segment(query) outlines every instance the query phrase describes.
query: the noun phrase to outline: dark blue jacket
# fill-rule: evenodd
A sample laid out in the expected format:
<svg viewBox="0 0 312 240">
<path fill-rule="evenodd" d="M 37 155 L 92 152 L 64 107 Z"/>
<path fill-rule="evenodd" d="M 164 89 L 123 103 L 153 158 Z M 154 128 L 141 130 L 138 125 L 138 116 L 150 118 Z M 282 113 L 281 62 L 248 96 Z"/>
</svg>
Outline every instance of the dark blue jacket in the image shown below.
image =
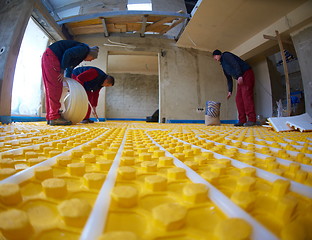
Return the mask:
<svg viewBox="0 0 312 240">
<path fill-rule="evenodd" d="M 231 92 L 233 91 L 233 82 L 232 78 L 237 79 L 244 74 L 247 70 L 251 69 L 251 67 L 244 61 L 240 58 L 234 54 L 229 52 L 223 52 L 220 60 L 223 70 L 224 73 L 227 79 L 228 87 L 228 91 Z"/>
<path fill-rule="evenodd" d="M 66 69 L 66 77 L 70 77 L 71 75 L 72 69 L 81 63 L 87 56 L 90 50 L 89 46 L 83 43 L 71 40 L 60 40 L 50 45 L 49 47 L 54 53 L 58 58 L 60 63 L 61 69 L 64 70 Z"/>
<path fill-rule="evenodd" d="M 87 66 L 83 66 L 85 67 L 78 67 L 73 70 L 72 75 L 71 77 L 75 79 L 81 83 L 87 91 L 95 91 L 99 90 L 103 87 L 102 85 L 104 81 L 107 77 L 108 75 L 100 69 L 95 67 Z"/>
</svg>

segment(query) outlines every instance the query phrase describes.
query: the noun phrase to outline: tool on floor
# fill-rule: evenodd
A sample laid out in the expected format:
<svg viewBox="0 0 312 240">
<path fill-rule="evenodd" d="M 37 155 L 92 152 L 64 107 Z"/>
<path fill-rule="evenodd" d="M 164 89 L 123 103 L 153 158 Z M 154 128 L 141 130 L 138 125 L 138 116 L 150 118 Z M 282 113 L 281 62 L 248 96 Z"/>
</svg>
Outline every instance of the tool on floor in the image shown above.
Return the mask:
<svg viewBox="0 0 312 240">
<path fill-rule="evenodd" d="M 92 114 L 96 117 L 96 121 L 99 122 L 99 118 L 95 110 L 92 106 L 90 102 L 88 101 L 90 107 L 92 111 Z"/>
</svg>

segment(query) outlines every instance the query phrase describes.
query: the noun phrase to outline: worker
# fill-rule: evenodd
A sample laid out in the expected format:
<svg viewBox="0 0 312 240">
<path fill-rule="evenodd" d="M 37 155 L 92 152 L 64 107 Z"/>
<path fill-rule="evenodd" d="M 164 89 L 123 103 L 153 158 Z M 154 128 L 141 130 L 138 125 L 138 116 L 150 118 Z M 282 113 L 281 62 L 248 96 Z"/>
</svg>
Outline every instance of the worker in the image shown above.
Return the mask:
<svg viewBox="0 0 312 240">
<path fill-rule="evenodd" d="M 61 115 L 60 109 L 61 105 L 60 100 L 62 94 L 64 74 L 66 70 L 66 76 L 71 76 L 72 69 L 83 61 L 91 61 L 97 58 L 99 50 L 98 46 L 90 47 L 87 44 L 71 40 L 60 40 L 50 45 L 43 54 L 42 59 L 42 72 L 44 85 L 45 89 L 46 99 L 46 110 L 47 114 L 46 117 L 48 125 L 72 125 L 71 121 L 64 119 Z"/>
<path fill-rule="evenodd" d="M 96 67 L 86 66 L 84 67 L 78 67 L 73 70 L 71 77 L 77 81 L 81 84 L 82 84 L 85 89 L 88 96 L 88 98 L 89 104 L 87 113 L 85 117 L 82 122 L 83 123 L 93 123 L 94 121 L 90 119 L 91 107 L 97 118 L 96 109 L 98 101 L 99 93 L 102 87 L 110 87 L 114 85 L 114 77 L 108 75 L 100 69 Z"/>
<path fill-rule="evenodd" d="M 231 97 L 233 89 L 233 78 L 237 80 L 236 104 L 238 111 L 238 115 L 239 121 L 233 126 L 247 126 L 245 127 L 256 125 L 256 116 L 255 111 L 253 94 L 254 84 L 255 80 L 253 71 L 250 65 L 234 54 L 229 52 L 222 52 L 218 49 L 213 52 L 213 58 L 221 64 L 224 73 L 227 79 L 228 90 L 227 99 Z"/>
</svg>

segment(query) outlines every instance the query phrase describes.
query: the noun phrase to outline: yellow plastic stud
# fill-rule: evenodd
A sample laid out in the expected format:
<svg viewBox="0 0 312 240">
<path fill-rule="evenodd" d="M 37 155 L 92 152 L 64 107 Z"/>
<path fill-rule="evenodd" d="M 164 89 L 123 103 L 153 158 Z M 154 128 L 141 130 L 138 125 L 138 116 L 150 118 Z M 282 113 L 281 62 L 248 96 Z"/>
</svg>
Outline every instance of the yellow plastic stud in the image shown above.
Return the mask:
<svg viewBox="0 0 312 240">
<path fill-rule="evenodd" d="M 156 172 L 157 170 L 157 162 L 153 161 L 145 161 L 141 163 L 141 169 L 145 172 Z"/>
<path fill-rule="evenodd" d="M 30 239 L 31 236 L 33 232 L 33 228 L 32 227 L 28 216 L 27 213 L 21 210 L 15 209 L 10 209 L 0 213 L 0 228 L 2 233 L 6 239 L 14 240 L 18 240 L 25 239 L 25 240 Z"/>
<path fill-rule="evenodd" d="M 72 162 L 72 158 L 69 156 L 58 156 L 56 160 L 59 166 L 65 166 L 65 167 Z"/>
<path fill-rule="evenodd" d="M 251 226 L 245 221 L 245 220 L 237 218 L 229 218 L 224 220 L 219 222 L 219 223 L 215 229 L 215 234 L 218 239 L 219 240 L 249 240 L 251 236 L 252 230 Z"/>
<path fill-rule="evenodd" d="M 256 196 L 254 192 L 234 192 L 231 197 L 231 200 L 236 204 L 242 208 L 247 211 L 251 211 L 253 209 L 255 201 L 256 201 Z"/>
<path fill-rule="evenodd" d="M 132 180 L 136 178 L 136 169 L 132 167 L 128 166 L 122 166 L 118 168 L 118 173 L 120 177 L 124 180 Z"/>
<path fill-rule="evenodd" d="M 74 198 L 72 199 L 66 200 L 59 204 L 58 209 L 58 210 L 60 214 L 63 218 L 66 224 L 66 225 L 70 226 L 79 227 L 83 227 L 91 211 L 91 207 L 89 203 L 85 200 L 83 199 Z"/>
<path fill-rule="evenodd" d="M 285 195 L 289 190 L 290 186 L 290 182 L 286 180 L 281 179 L 277 179 L 277 180 L 273 182 L 272 189 L 271 193 L 273 197 L 275 197 L 279 198 L 285 196 Z"/>
<path fill-rule="evenodd" d="M 195 204 L 204 202 L 208 199 L 207 197 L 208 193 L 208 189 L 206 185 L 197 183 L 190 183 L 183 188 L 183 198 L 187 201 Z"/>
<path fill-rule="evenodd" d="M 76 176 L 83 176 L 85 173 L 85 163 L 79 162 L 77 163 L 72 163 L 67 165 L 69 173 L 71 174 L 69 175 Z"/>
<path fill-rule="evenodd" d="M 145 186 L 146 188 L 155 192 L 158 191 L 162 191 L 166 190 L 167 184 L 167 179 L 161 176 L 157 175 L 152 175 L 154 176 L 146 176 L 145 179 Z"/>
<path fill-rule="evenodd" d="M 164 228 L 167 231 L 171 231 L 181 229 L 185 223 L 186 219 L 187 210 L 182 206 L 176 203 L 167 203 L 158 206 L 152 209 L 152 213 L 155 224 L 159 226 Z"/>
<path fill-rule="evenodd" d="M 0 200 L 3 204 L 8 205 L 16 205 L 21 202 L 22 202 L 22 196 L 20 190 L 20 188 L 18 184 L 11 183 L 7 183 L 5 184 L 0 184 Z"/>
<path fill-rule="evenodd" d="M 237 179 L 237 183 L 236 188 L 237 191 L 245 191 L 249 192 L 253 190 L 256 182 L 256 179 L 252 177 L 244 176 L 245 177 L 241 177 Z"/>
<path fill-rule="evenodd" d="M 102 186 L 104 182 L 106 175 L 102 173 L 87 173 L 85 174 L 84 175 L 85 183 L 89 189 L 100 189 Z"/>
<path fill-rule="evenodd" d="M 158 162 L 158 166 L 162 167 L 166 167 L 173 166 L 173 158 L 169 157 L 160 157 Z"/>
<path fill-rule="evenodd" d="M 43 181 L 42 184 L 43 189 L 47 197 L 56 198 L 62 198 L 66 196 L 67 192 L 67 187 L 66 182 L 62 179 L 55 178 L 51 178 Z"/>
<path fill-rule="evenodd" d="M 167 171 L 167 176 L 169 179 L 178 180 L 185 179 L 186 177 L 186 170 L 182 168 L 176 167 L 172 167 L 174 168 L 169 168 Z"/>
<path fill-rule="evenodd" d="M 10 176 L 15 174 L 17 171 L 13 168 L 2 168 L 4 169 L 0 169 L 0 180 L 4 179 Z"/>
<path fill-rule="evenodd" d="M 137 203 L 138 199 L 138 191 L 135 187 L 129 186 L 117 186 L 116 188 L 115 186 L 111 193 L 112 198 L 118 205 L 118 206 L 126 208 L 134 207 Z"/>
<path fill-rule="evenodd" d="M 294 197 L 286 196 L 278 200 L 276 211 L 276 214 L 278 218 L 279 219 L 283 222 L 281 223 L 286 223 L 290 222 L 293 214 L 298 203 L 298 200 Z"/>
<path fill-rule="evenodd" d="M 53 171 L 51 167 L 47 166 L 39 166 L 34 169 L 34 174 L 36 178 L 40 180 L 44 180 L 49 178 L 53 178 Z"/>
<path fill-rule="evenodd" d="M 256 169 L 251 167 L 244 167 L 246 168 L 242 168 L 241 171 L 241 176 L 255 177 L 256 175 Z"/>
</svg>

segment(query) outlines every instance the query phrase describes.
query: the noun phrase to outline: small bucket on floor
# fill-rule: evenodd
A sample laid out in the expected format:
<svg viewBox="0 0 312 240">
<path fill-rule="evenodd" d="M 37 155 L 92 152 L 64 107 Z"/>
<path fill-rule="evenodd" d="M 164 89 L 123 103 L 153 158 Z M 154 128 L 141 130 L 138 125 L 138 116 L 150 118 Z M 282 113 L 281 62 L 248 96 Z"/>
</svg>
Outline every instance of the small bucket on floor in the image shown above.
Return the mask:
<svg viewBox="0 0 312 240">
<path fill-rule="evenodd" d="M 205 121 L 205 125 L 209 126 L 210 125 L 220 125 L 220 110 L 221 104 L 220 102 L 208 101 L 206 103 Z"/>
</svg>

